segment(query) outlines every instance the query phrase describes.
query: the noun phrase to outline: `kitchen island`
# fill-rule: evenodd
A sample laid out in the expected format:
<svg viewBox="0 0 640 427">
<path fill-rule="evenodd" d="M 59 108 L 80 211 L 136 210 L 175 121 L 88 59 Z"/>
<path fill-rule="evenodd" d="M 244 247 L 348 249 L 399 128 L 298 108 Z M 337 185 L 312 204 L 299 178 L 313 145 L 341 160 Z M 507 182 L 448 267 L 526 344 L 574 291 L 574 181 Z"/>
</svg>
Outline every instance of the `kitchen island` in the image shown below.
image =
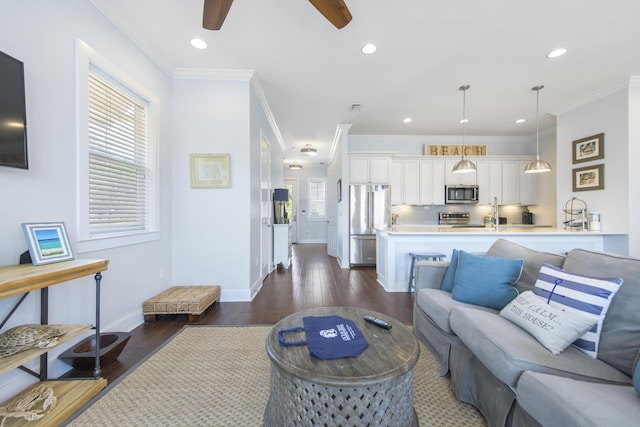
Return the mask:
<svg viewBox="0 0 640 427">
<path fill-rule="evenodd" d="M 401 226 L 376 230 L 377 236 L 377 279 L 387 292 L 407 291 L 410 263 L 409 253 L 432 252 L 444 253 L 449 261 L 453 249 L 459 249 L 474 253 L 484 253 L 499 238 L 505 239 L 532 249 L 555 253 L 564 253 L 575 248 L 609 252 L 628 255 L 628 235 L 619 233 L 564 231 L 553 228 L 523 227 L 505 227 L 498 230 L 487 228 Z"/>
</svg>

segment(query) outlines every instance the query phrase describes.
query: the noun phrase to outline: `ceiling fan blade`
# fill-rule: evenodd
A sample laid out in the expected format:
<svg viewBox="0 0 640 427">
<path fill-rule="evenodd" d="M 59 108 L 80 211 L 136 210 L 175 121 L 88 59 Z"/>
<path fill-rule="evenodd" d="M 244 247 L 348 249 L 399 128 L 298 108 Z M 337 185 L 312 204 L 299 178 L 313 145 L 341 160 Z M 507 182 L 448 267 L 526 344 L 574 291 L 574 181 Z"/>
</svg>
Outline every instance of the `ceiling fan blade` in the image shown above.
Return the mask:
<svg viewBox="0 0 640 427">
<path fill-rule="evenodd" d="M 340 29 L 347 25 L 352 20 L 352 16 L 343 0 L 309 0 L 312 5 L 328 20 L 337 28 Z"/>
<path fill-rule="evenodd" d="M 203 28 L 210 30 L 219 30 L 222 26 L 232 4 L 234 0 L 204 0 L 203 23 Z"/>
</svg>

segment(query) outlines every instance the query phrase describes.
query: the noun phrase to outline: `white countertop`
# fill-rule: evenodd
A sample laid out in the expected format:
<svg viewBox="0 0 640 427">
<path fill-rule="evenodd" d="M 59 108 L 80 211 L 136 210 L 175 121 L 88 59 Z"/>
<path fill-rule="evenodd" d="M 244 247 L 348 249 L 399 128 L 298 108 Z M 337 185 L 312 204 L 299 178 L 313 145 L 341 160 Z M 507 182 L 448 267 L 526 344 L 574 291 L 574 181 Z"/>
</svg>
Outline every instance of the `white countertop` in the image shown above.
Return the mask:
<svg viewBox="0 0 640 427">
<path fill-rule="evenodd" d="M 596 232 L 584 231 L 569 231 L 546 226 L 504 225 L 499 227 L 497 231 L 493 228 L 471 227 L 467 228 L 465 227 L 439 226 L 400 225 L 379 230 L 394 235 L 426 235 L 430 234 L 435 235 L 440 235 L 444 233 L 463 233 L 467 235 L 480 235 L 495 234 L 508 235 L 531 234 L 541 234 L 556 235 L 561 234 L 574 235 L 578 234 L 599 235 L 606 235 L 610 233 L 600 231 Z"/>
</svg>

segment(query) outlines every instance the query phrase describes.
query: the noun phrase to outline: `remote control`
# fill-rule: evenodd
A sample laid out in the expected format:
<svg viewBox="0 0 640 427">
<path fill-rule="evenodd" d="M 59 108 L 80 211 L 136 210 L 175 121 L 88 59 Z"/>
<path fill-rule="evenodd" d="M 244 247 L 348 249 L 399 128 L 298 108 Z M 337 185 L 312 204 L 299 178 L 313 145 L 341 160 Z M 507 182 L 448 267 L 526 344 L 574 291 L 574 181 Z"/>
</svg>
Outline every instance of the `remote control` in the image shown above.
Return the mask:
<svg viewBox="0 0 640 427">
<path fill-rule="evenodd" d="M 380 319 L 378 319 L 372 316 L 365 316 L 364 319 L 365 321 L 373 324 L 379 327 L 387 330 L 392 328 L 392 325 Z"/>
</svg>

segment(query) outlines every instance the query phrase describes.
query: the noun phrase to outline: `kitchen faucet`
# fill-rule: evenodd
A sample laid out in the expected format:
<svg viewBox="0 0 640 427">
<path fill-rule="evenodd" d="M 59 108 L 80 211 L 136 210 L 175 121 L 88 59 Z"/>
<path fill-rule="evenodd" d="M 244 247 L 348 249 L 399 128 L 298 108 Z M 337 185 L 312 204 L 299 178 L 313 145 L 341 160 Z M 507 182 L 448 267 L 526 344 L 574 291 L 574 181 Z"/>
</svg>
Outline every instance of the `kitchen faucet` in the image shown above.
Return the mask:
<svg viewBox="0 0 640 427">
<path fill-rule="evenodd" d="M 493 211 L 494 222 L 494 226 L 496 231 L 499 231 L 499 215 L 498 198 L 494 196 L 494 202 L 493 207 L 494 213 Z"/>
</svg>

